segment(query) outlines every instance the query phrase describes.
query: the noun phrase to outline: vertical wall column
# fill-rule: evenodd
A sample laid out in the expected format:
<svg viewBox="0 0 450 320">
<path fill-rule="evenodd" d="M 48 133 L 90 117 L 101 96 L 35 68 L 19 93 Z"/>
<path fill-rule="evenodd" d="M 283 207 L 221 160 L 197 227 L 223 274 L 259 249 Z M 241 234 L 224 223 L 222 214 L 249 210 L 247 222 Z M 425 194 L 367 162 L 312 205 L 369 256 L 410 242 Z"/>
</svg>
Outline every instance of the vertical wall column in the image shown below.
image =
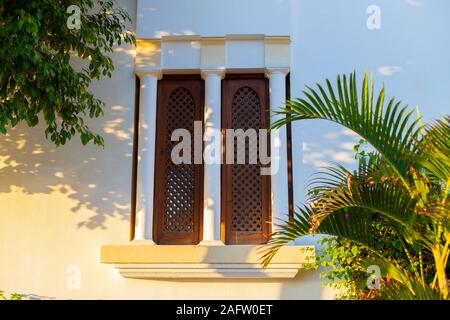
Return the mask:
<svg viewBox="0 0 450 320">
<path fill-rule="evenodd" d="M 162 76 L 159 70 L 140 70 L 136 72 L 140 79 L 139 121 L 138 130 L 138 154 L 137 177 L 135 234 L 134 240 L 143 240 L 150 244 L 154 244 L 153 239 L 153 209 L 155 161 L 156 131 L 157 101 L 157 87 L 158 81 Z"/>
<path fill-rule="evenodd" d="M 271 131 L 271 167 L 272 171 L 271 182 L 272 204 L 272 222 L 278 224 L 289 220 L 288 180 L 287 147 L 287 136 L 286 127 L 284 126 L 279 129 Z M 273 114 L 283 106 L 286 98 L 286 76 L 290 68 L 266 68 L 266 75 L 269 79 L 270 102 L 271 118 L 271 123 L 281 118 Z M 273 231 L 278 231 L 274 225 Z"/>
<path fill-rule="evenodd" d="M 204 185 L 203 236 L 202 245 L 223 245 L 220 234 L 221 226 L 221 150 L 222 143 L 221 130 L 221 81 L 225 75 L 225 69 L 208 69 L 201 72 L 202 77 L 205 81 L 205 98 L 204 121 Z"/>
</svg>

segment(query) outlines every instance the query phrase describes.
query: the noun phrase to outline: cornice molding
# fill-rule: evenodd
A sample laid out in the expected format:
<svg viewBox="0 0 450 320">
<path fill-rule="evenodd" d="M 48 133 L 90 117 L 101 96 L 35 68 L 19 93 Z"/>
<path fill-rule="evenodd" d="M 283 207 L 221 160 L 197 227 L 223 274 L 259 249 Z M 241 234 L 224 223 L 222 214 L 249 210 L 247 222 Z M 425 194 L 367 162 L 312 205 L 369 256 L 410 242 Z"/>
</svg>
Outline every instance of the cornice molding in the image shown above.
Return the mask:
<svg viewBox="0 0 450 320">
<path fill-rule="evenodd" d="M 279 72 L 288 73 L 290 63 L 289 50 L 290 36 L 268 36 L 256 34 L 248 35 L 234 35 L 202 37 L 198 35 L 187 35 L 165 36 L 158 38 L 137 39 L 136 61 L 140 61 L 135 71 L 138 76 L 149 73 L 160 77 L 160 73 L 169 74 L 174 72 L 191 74 L 202 70 L 219 69 L 227 68 L 227 72 L 264 72 L 268 73 Z M 246 56 L 247 48 L 252 48 L 255 59 L 264 61 L 256 65 Z M 247 45 L 239 51 L 240 40 Z M 181 53 L 173 56 L 174 50 Z M 177 44 L 173 49 L 171 44 Z M 263 45 L 265 50 L 260 51 Z"/>
<path fill-rule="evenodd" d="M 274 66 L 272 67 L 266 67 L 265 70 L 265 74 L 267 78 L 269 78 L 275 73 L 281 73 L 285 75 L 285 76 L 290 72 L 290 68 L 286 66 Z"/>
<path fill-rule="evenodd" d="M 160 68 L 141 67 L 136 67 L 134 71 L 136 75 L 140 78 L 144 77 L 142 76 L 151 75 L 157 77 L 157 78 L 159 81 L 162 77 L 162 72 Z"/>
<path fill-rule="evenodd" d="M 226 71 L 225 67 L 219 67 L 215 68 L 203 68 L 199 71 L 201 71 L 201 77 L 205 80 L 207 76 L 212 74 L 215 75 L 219 76 L 222 80 L 225 77 Z"/>
<path fill-rule="evenodd" d="M 230 34 L 232 35 L 218 36 L 209 36 L 203 37 L 199 35 L 171 35 L 163 36 L 159 38 L 137 38 L 137 42 L 154 42 L 177 41 L 190 41 L 213 42 L 223 42 L 231 40 L 261 40 L 267 43 L 290 44 L 291 42 L 290 36 L 267 36 L 259 34 L 248 35 Z"/>
<path fill-rule="evenodd" d="M 265 36 L 264 39 L 265 42 L 269 44 L 290 44 L 291 42 L 290 36 Z"/>
<path fill-rule="evenodd" d="M 315 246 L 301 246 L 293 245 L 281 247 L 266 268 L 262 268 L 261 261 L 266 246 L 260 245 L 221 245 L 217 246 L 191 245 L 180 246 L 176 245 L 149 245 L 143 244 L 101 246 L 101 263 L 114 264 L 122 276 L 126 278 L 148 279 L 163 278 L 253 278 L 293 278 L 304 265 L 312 262 L 315 258 Z"/>
<path fill-rule="evenodd" d="M 263 34 L 243 34 L 245 35 L 239 34 L 228 34 L 230 35 L 225 35 L 224 39 L 227 41 L 246 40 L 246 41 L 253 40 L 259 40 L 263 41 L 265 37 Z"/>
<path fill-rule="evenodd" d="M 193 41 L 199 41 L 202 39 L 200 35 L 170 35 L 168 36 L 162 36 L 161 39 L 162 42 L 166 42 Z"/>
</svg>

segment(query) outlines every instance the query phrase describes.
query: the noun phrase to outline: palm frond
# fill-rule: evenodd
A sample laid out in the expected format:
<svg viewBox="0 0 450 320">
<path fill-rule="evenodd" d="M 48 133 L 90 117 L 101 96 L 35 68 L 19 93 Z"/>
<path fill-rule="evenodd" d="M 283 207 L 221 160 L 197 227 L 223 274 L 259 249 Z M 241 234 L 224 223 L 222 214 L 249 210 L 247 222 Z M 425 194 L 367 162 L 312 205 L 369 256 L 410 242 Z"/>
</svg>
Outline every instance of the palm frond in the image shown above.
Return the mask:
<svg viewBox="0 0 450 320">
<path fill-rule="evenodd" d="M 397 184 L 396 180 L 390 177 L 383 176 L 378 178 L 375 168 L 360 167 L 360 170 L 351 175 L 344 167 L 337 165 L 322 172 L 322 175 L 314 179 L 314 183 L 310 189 L 311 197 L 309 200 L 313 205 L 314 210 L 318 222 L 327 217 L 343 210 L 356 209 L 383 216 L 393 224 L 400 226 L 410 234 L 413 233 L 418 237 L 423 238 L 423 242 L 429 243 L 429 241 L 423 237 L 415 230 L 414 226 L 419 216 L 414 212 L 419 198 L 417 197 L 412 197 L 408 190 L 401 185 Z"/>
<path fill-rule="evenodd" d="M 449 184 L 450 174 L 450 115 L 440 120 L 437 120 L 425 127 L 425 133 L 418 145 L 419 152 L 417 157 L 423 167 L 430 171 L 431 173 L 445 183 Z"/>
<path fill-rule="evenodd" d="M 332 215 L 329 215 L 324 219 L 320 223 L 316 228 L 315 224 L 317 223 L 315 212 L 312 208 L 305 206 L 294 213 L 294 217 L 293 221 L 278 225 L 279 230 L 272 235 L 268 248 L 263 257 L 263 266 L 267 266 L 273 257 L 281 247 L 291 242 L 300 237 L 310 234 L 324 234 L 333 236 L 337 236 L 354 241 L 371 250 L 374 248 L 374 234 L 372 224 L 374 215 L 358 208 L 351 208 L 346 212 L 343 210 Z"/>
<path fill-rule="evenodd" d="M 310 119 L 319 119 L 328 120 L 344 126 L 358 134 L 375 148 L 397 173 L 404 184 L 408 187 L 409 168 L 416 152 L 415 145 L 421 131 L 420 118 L 412 120 L 413 111 L 409 111 L 407 106 L 401 107 L 401 102 L 391 98 L 386 107 L 384 87 L 380 91 L 374 100 L 375 95 L 373 82 L 368 79 L 367 73 L 365 74 L 359 100 L 355 73 L 352 73 L 348 81 L 346 76 L 338 76 L 335 87 L 327 78 L 325 88 L 318 84 L 316 89 L 309 87 L 303 93 L 305 97 L 287 101 L 285 106 L 276 114 L 286 116 L 274 122 L 272 128 L 278 128 L 291 121 Z"/>
<path fill-rule="evenodd" d="M 449 214 L 450 176 L 450 115 L 425 126 L 421 123 L 420 114 L 414 121 L 412 112 L 393 97 L 386 104 L 384 86 L 377 95 L 374 89 L 374 82 L 365 75 L 359 92 L 356 82 L 356 74 L 352 73 L 348 76 L 338 76 L 334 86 L 328 79 L 325 86 L 318 84 L 316 88 L 307 87 L 303 92 L 304 97 L 287 101 L 286 106 L 275 114 L 283 116 L 273 123 L 272 130 L 293 121 L 311 119 L 327 120 L 344 126 L 359 135 L 376 149 L 376 153 L 370 153 L 369 163 L 363 153 L 358 170 L 352 172 L 339 165 L 335 165 L 318 174 L 308 185 L 309 204 L 299 209 L 294 215 L 294 220 L 278 227 L 270 241 L 270 245 L 263 258 L 263 265 L 267 265 L 280 247 L 308 234 L 324 234 L 352 241 L 380 258 L 380 264 L 384 265 L 388 275 L 387 280 L 388 284 L 378 297 L 401 299 L 439 299 L 447 296 L 446 268 L 448 256 L 450 218 Z M 387 258 L 381 253 L 387 244 L 373 237 L 381 234 L 394 235 L 401 246 L 400 250 Z M 435 289 L 435 280 L 439 279 L 439 290 Z M 430 273 L 434 274 L 434 280 L 429 284 Z M 428 268 L 423 268 L 424 260 L 429 262 Z"/>
<path fill-rule="evenodd" d="M 447 300 L 440 292 L 429 287 L 417 281 L 410 280 L 408 285 L 401 283 L 392 284 L 388 286 L 383 286 L 378 295 L 376 299 L 391 300 Z"/>
</svg>

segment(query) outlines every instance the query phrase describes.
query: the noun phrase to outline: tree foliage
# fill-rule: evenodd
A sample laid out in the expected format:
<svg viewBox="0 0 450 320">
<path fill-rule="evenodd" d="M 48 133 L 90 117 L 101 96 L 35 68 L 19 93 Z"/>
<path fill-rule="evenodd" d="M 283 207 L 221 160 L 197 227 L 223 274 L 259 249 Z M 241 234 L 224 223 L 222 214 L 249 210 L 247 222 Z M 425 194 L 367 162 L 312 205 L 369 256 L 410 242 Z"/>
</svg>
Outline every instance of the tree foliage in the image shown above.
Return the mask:
<svg viewBox="0 0 450 320">
<path fill-rule="evenodd" d="M 8 298 L 3 290 L 0 290 L 0 301 L 3 300 L 22 300 L 22 296 L 16 293 L 11 294 Z"/>
<path fill-rule="evenodd" d="M 114 68 L 112 60 L 109 56 L 116 44 L 127 43 L 134 43 L 135 39 L 132 33 L 126 28 L 126 24 L 131 21 L 129 14 L 112 1 L 72 0 L 26 0 L 6 1 L 2 0 L 0 6 L 0 132 L 6 134 L 8 128 L 16 126 L 21 121 L 32 127 L 38 124 L 41 117 L 46 123 L 45 136 L 57 145 L 62 145 L 79 133 L 83 145 L 91 141 L 98 145 L 103 145 L 103 138 L 92 131 L 86 123 L 86 117 L 95 118 L 103 114 L 104 104 L 91 93 L 88 88 L 92 80 L 111 75 Z M 72 18 L 74 12 L 67 12 L 67 8 L 72 5 L 78 6 L 80 13 L 80 28 L 69 28 L 68 20 Z M 74 55 L 84 60 L 84 67 L 77 71 L 70 62 Z"/>
<path fill-rule="evenodd" d="M 419 117 L 412 119 L 413 112 L 393 98 L 385 104 L 384 87 L 377 95 L 366 73 L 360 91 L 357 87 L 355 73 L 348 76 L 338 77 L 335 85 L 326 79 L 326 87 L 317 84 L 317 89 L 309 88 L 303 92 L 305 97 L 286 102 L 286 106 L 279 113 L 286 116 L 274 124 L 274 129 L 292 121 L 311 119 L 328 120 L 344 126 L 358 134 L 374 148 L 375 152 L 370 161 L 360 161 L 358 169 L 352 172 L 338 164 L 325 169 L 314 178 L 310 186 L 308 203 L 297 210 L 292 221 L 280 226 L 280 231 L 274 234 L 271 241 L 272 246 L 265 256 L 266 265 L 280 247 L 299 237 L 312 233 L 330 235 L 356 244 L 368 252 L 366 263 L 379 265 L 385 272 L 385 285 L 376 296 L 385 298 L 412 299 L 448 298 L 448 275 L 450 235 L 450 203 L 449 199 L 450 181 L 450 117 L 446 116 L 424 126 Z M 402 254 L 386 256 L 384 248 L 395 244 Z"/>
</svg>

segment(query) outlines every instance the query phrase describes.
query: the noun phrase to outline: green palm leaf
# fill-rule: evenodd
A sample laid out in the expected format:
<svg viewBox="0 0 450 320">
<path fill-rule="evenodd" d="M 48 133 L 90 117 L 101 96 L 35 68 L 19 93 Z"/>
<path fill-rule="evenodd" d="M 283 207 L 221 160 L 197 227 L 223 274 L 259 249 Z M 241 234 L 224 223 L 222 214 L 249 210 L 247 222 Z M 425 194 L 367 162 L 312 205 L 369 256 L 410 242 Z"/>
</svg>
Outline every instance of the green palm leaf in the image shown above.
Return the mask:
<svg viewBox="0 0 450 320">
<path fill-rule="evenodd" d="M 418 144 L 419 153 L 417 157 L 422 166 L 428 170 L 439 179 L 447 184 L 450 184 L 450 117 L 448 116 L 436 121 L 425 127 L 425 134 Z"/>
<path fill-rule="evenodd" d="M 375 95 L 373 81 L 369 81 L 367 72 L 364 77 L 360 98 L 358 99 L 358 91 L 356 83 L 356 76 L 353 72 L 349 77 L 349 81 L 345 75 L 341 79 L 339 75 L 335 86 L 327 79 L 325 89 L 319 83 L 316 90 L 308 86 L 303 93 L 306 97 L 286 101 L 286 107 L 281 109 L 277 114 L 286 116 L 274 122 L 272 129 L 278 128 L 292 121 L 308 119 L 321 119 L 331 121 L 349 128 L 370 143 L 392 167 L 404 184 L 408 187 L 409 168 L 416 152 L 416 144 L 421 130 L 420 119 L 412 120 L 413 111 L 407 112 L 407 106 L 401 107 L 401 102 L 391 98 L 386 107 L 384 88 L 382 88 L 374 102 Z"/>
<path fill-rule="evenodd" d="M 329 215 L 323 219 L 314 231 L 315 234 L 323 234 L 337 236 L 354 241 L 369 249 L 374 247 L 373 226 L 372 228 L 373 214 L 356 208 L 351 208 L 346 212 L 343 210 L 333 215 Z M 312 233 L 312 226 L 314 227 L 316 220 L 316 216 L 313 210 L 306 206 L 302 208 L 298 208 L 298 212 L 294 213 L 294 217 L 293 221 L 278 225 L 279 230 L 274 235 L 269 242 L 270 248 L 265 253 L 263 257 L 263 266 L 267 266 L 273 257 L 281 247 L 293 241 L 298 238 Z"/>
<path fill-rule="evenodd" d="M 360 93 L 356 84 L 356 77 L 354 73 L 347 78 L 338 76 L 334 87 L 328 79 L 325 87 L 318 84 L 316 89 L 307 87 L 302 98 L 290 100 L 277 114 L 283 116 L 273 124 L 272 130 L 293 121 L 308 119 L 319 119 L 331 121 L 344 126 L 358 134 L 377 150 L 368 163 L 363 158 L 358 169 L 352 173 L 339 165 L 331 166 L 310 181 L 308 205 L 298 209 L 292 221 L 279 226 L 269 242 L 270 246 L 263 258 L 263 265 L 267 265 L 280 247 L 308 234 L 325 234 L 354 242 L 380 258 L 379 263 L 384 266 L 393 282 L 385 288 L 379 297 L 407 299 L 439 299 L 448 295 L 446 270 L 449 256 L 450 236 L 450 221 L 448 196 L 450 192 L 450 117 L 445 117 L 427 126 L 423 126 L 419 117 L 413 121 L 413 112 L 392 97 L 386 105 L 384 88 L 376 95 L 373 82 L 365 74 Z M 387 259 L 382 253 L 387 244 L 373 237 L 380 236 L 380 230 L 400 246 L 395 254 Z M 435 280 L 430 280 L 430 273 Z"/>
<path fill-rule="evenodd" d="M 353 174 L 338 164 L 337 166 L 328 168 L 319 177 L 314 179 L 310 189 L 311 196 L 309 200 L 314 204 L 314 212 L 319 220 L 329 215 L 332 215 L 343 210 L 347 210 L 354 208 L 383 216 L 393 224 L 398 226 L 397 230 L 404 229 L 404 235 L 409 235 L 413 234 L 429 246 L 432 247 L 432 242 L 415 229 L 415 222 L 421 217 L 416 214 L 415 209 L 419 200 L 418 196 L 412 197 L 408 190 L 401 185 L 397 183 L 396 179 L 390 178 L 383 176 L 377 180 L 377 168 L 369 168 L 363 165 Z"/>
<path fill-rule="evenodd" d="M 389 286 L 385 286 L 381 289 L 379 294 L 377 298 L 385 300 L 446 300 L 444 296 L 440 292 L 429 287 L 425 286 L 421 283 L 417 281 L 410 280 L 408 285 L 402 283 L 398 283 Z"/>
</svg>

